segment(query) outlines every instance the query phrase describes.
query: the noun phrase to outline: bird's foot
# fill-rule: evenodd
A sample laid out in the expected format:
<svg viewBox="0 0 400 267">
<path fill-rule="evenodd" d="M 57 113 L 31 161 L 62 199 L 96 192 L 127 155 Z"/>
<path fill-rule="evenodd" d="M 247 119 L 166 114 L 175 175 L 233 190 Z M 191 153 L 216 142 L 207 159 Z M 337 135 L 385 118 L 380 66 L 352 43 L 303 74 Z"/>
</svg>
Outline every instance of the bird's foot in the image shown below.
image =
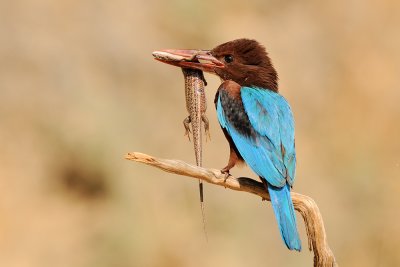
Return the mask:
<svg viewBox="0 0 400 267">
<path fill-rule="evenodd" d="M 230 174 L 230 170 L 229 169 L 225 167 L 226 168 L 221 169 L 221 173 L 225 175 L 224 178 L 224 183 L 226 183 L 226 180 L 231 176 L 233 175 Z"/>
</svg>

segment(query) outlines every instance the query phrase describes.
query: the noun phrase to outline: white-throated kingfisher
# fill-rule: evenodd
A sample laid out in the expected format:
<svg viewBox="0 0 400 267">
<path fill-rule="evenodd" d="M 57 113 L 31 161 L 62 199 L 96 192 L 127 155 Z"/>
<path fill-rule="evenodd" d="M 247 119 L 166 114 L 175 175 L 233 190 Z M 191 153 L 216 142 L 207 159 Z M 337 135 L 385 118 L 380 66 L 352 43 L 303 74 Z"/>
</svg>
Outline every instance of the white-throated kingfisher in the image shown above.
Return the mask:
<svg viewBox="0 0 400 267">
<path fill-rule="evenodd" d="M 296 159 L 294 129 L 294 121 L 291 109 L 285 98 L 278 93 L 277 73 L 272 64 L 264 47 L 254 40 L 244 39 L 238 39 L 220 45 L 211 50 L 162 50 L 164 52 L 175 56 L 176 61 L 165 61 L 158 59 L 166 63 L 182 67 L 199 69 L 219 76 L 223 80 L 216 93 L 215 102 L 218 119 L 230 147 L 230 154 L 228 164 L 221 170 L 229 175 L 229 171 L 237 163 L 243 161 L 259 176 L 269 192 L 273 208 L 283 240 L 290 250 L 301 251 L 301 243 L 296 224 L 296 217 L 290 193 L 295 177 Z"/>
</svg>

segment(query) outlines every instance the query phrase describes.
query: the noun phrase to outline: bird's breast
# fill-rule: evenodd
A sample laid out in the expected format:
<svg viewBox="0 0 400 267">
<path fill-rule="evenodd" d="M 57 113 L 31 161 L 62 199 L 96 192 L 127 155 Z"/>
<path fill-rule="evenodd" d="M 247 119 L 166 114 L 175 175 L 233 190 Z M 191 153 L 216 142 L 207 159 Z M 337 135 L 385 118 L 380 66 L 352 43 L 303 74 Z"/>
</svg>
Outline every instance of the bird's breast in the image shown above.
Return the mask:
<svg viewBox="0 0 400 267">
<path fill-rule="evenodd" d="M 222 84 L 218 92 L 222 107 L 227 121 L 241 134 L 250 137 L 254 137 L 254 130 L 251 124 L 248 116 L 244 108 L 240 95 L 240 90 L 238 96 L 239 97 L 235 97 L 236 93 L 232 94 L 230 91 L 225 89 Z"/>
</svg>

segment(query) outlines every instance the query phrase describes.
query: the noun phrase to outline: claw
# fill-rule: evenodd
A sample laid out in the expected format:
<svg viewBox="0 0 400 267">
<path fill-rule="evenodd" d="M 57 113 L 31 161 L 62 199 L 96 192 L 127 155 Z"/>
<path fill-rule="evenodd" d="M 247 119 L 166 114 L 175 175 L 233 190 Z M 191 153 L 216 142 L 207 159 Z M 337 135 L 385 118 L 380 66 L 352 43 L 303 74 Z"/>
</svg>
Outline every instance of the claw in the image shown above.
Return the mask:
<svg viewBox="0 0 400 267">
<path fill-rule="evenodd" d="M 206 137 L 206 141 L 211 141 L 211 138 L 209 128 L 209 121 L 206 115 L 204 114 L 203 113 L 201 117 L 204 124 L 204 128 Z"/>
<path fill-rule="evenodd" d="M 190 116 L 188 116 L 183 122 L 185 130 L 185 134 L 183 135 L 188 136 L 189 141 L 191 141 L 190 136 L 191 132 L 190 128 L 189 124 L 190 126 Z"/>
<path fill-rule="evenodd" d="M 208 127 L 206 130 L 205 128 L 206 141 L 211 141 L 211 137 L 210 132 Z"/>
<path fill-rule="evenodd" d="M 223 168 L 222 170 L 221 168 L 221 173 L 225 174 L 224 181 L 225 184 L 226 182 L 226 180 L 231 176 L 232 176 L 229 171 L 229 169 Z"/>
<path fill-rule="evenodd" d="M 190 143 L 191 140 L 190 135 L 191 131 L 186 129 L 185 132 L 184 136 L 187 136 Z"/>
</svg>

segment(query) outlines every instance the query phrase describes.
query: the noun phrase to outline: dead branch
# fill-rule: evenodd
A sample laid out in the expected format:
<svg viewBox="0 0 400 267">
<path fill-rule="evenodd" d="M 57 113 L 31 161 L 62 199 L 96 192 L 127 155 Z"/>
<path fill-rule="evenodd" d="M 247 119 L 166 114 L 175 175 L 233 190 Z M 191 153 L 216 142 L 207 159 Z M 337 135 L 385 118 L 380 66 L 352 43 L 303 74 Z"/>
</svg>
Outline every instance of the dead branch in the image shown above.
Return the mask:
<svg viewBox="0 0 400 267">
<path fill-rule="evenodd" d="M 146 164 L 160 169 L 164 171 L 203 180 L 209 183 L 225 187 L 234 190 L 248 192 L 259 196 L 266 200 L 270 201 L 270 198 L 262 183 L 249 178 L 242 177 L 236 178 L 230 175 L 225 181 L 225 175 L 219 170 L 215 169 L 211 169 L 195 166 L 179 160 L 162 159 L 153 157 L 139 152 L 133 152 L 126 155 L 126 159 Z M 331 250 L 328 245 L 322 217 L 318 207 L 314 200 L 310 197 L 295 192 L 291 192 L 293 203 L 295 208 L 303 217 L 308 238 L 308 244 L 309 250 L 314 252 L 314 267 L 327 267 L 338 266 Z"/>
</svg>

